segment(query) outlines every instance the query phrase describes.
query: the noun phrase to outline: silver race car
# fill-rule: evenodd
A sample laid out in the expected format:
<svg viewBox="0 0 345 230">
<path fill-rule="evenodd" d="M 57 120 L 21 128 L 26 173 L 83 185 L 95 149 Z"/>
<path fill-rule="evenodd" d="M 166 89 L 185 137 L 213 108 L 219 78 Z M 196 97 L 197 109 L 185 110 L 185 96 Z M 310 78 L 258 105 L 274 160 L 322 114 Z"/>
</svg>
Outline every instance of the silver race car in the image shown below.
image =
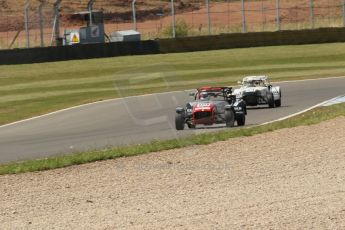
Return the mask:
<svg viewBox="0 0 345 230">
<path fill-rule="evenodd" d="M 251 106 L 263 105 L 267 104 L 270 108 L 279 107 L 281 106 L 281 88 L 278 86 L 272 86 L 268 81 L 267 76 L 249 76 L 244 78 L 243 78 L 242 82 L 238 82 L 242 86 L 238 89 L 234 89 L 233 93 L 236 97 L 241 98 L 246 102 L 246 105 Z"/>
</svg>

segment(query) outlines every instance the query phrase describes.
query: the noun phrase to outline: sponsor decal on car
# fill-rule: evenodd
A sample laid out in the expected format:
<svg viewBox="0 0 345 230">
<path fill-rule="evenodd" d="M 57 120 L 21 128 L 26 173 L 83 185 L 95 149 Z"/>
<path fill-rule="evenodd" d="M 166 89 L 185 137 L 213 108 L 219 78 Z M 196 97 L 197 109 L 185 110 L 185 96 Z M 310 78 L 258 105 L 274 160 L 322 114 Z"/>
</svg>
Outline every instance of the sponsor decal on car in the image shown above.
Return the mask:
<svg viewBox="0 0 345 230">
<path fill-rule="evenodd" d="M 197 107 L 210 107 L 211 105 L 211 103 L 199 103 L 198 102 Z"/>
</svg>

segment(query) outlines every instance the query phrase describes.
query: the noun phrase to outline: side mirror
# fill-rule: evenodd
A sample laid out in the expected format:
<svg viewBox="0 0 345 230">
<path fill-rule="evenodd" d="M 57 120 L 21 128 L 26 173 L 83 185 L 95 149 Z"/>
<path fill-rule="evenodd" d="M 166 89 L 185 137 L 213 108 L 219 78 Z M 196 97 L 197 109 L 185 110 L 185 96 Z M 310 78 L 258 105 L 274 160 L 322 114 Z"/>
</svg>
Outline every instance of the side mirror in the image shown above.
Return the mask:
<svg viewBox="0 0 345 230">
<path fill-rule="evenodd" d="M 194 97 L 195 97 L 195 93 L 194 92 L 190 92 L 189 95 L 189 96 Z"/>
<path fill-rule="evenodd" d="M 238 84 L 242 84 L 242 82 L 241 81 L 237 81 Z"/>
</svg>

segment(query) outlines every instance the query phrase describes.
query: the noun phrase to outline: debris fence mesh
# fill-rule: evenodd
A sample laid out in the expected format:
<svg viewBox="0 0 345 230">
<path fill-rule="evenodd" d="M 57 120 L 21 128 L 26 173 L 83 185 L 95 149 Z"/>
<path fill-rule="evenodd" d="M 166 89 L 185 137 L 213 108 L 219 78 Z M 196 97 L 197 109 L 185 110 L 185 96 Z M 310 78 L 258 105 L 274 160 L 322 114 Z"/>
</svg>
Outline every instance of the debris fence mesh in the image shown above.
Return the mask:
<svg viewBox="0 0 345 230">
<path fill-rule="evenodd" d="M 105 33 L 109 34 L 115 31 L 132 29 L 136 28 L 141 34 L 143 39 L 167 38 L 172 36 L 173 24 L 175 24 L 175 36 L 186 36 L 215 35 L 225 33 L 236 33 L 306 29 L 326 27 L 344 27 L 344 0 L 221 0 L 215 1 L 209 0 L 174 0 L 174 18 L 172 14 L 171 0 L 137 0 L 135 4 L 136 25 L 133 21 L 132 0 L 95 0 L 93 10 L 102 10 L 104 14 Z M 87 11 L 88 0 L 62 0 L 57 12 L 54 9 L 54 3 L 58 0 L 0 0 L 0 49 L 9 49 L 13 48 L 47 46 L 55 45 L 55 38 L 54 29 L 56 25 L 56 17 L 59 17 L 59 25 L 60 35 L 66 29 L 76 29 L 84 25 L 82 20 L 76 16 L 76 12 Z"/>
</svg>

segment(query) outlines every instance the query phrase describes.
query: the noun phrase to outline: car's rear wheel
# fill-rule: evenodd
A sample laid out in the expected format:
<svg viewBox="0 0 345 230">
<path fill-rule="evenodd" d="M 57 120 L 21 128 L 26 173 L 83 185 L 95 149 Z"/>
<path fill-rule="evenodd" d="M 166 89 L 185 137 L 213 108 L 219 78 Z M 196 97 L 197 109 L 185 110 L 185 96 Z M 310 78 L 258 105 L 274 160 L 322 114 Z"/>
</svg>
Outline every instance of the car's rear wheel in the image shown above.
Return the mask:
<svg viewBox="0 0 345 230">
<path fill-rule="evenodd" d="M 275 101 L 275 106 L 277 107 L 281 107 L 281 99 Z"/>
<path fill-rule="evenodd" d="M 243 114 L 239 116 L 238 116 L 236 120 L 237 121 L 237 125 L 240 126 L 244 126 L 245 124 L 245 122 L 246 118 L 244 114 Z"/>
<path fill-rule="evenodd" d="M 281 91 L 280 94 L 279 100 L 277 100 L 275 101 L 275 105 L 276 107 L 280 107 L 281 105 Z"/>
<path fill-rule="evenodd" d="M 267 99 L 269 108 L 274 108 L 275 107 L 275 103 L 273 93 L 268 93 L 267 95 Z"/>
<path fill-rule="evenodd" d="M 228 110 L 226 111 L 225 112 L 225 117 L 226 127 L 233 127 L 234 125 L 235 119 L 235 115 L 233 110 Z"/>
<path fill-rule="evenodd" d="M 183 114 L 177 113 L 175 117 L 175 124 L 176 130 L 184 130 L 185 122 L 184 116 Z"/>
</svg>

